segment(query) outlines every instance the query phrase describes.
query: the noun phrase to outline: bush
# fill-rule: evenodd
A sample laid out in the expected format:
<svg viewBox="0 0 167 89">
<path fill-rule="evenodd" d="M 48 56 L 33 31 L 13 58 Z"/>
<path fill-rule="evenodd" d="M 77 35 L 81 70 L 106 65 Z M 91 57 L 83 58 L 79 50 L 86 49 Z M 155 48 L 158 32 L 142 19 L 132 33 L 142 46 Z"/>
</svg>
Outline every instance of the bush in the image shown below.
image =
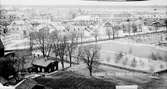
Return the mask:
<svg viewBox="0 0 167 89">
<path fill-rule="evenodd" d="M 127 56 L 123 61 L 122 63 L 123 65 L 127 65 L 128 60 Z"/>
<path fill-rule="evenodd" d="M 164 65 L 161 64 L 160 67 L 162 70 L 164 67 Z"/>
<path fill-rule="evenodd" d="M 110 62 L 110 58 L 111 59 L 109 55 L 106 59 L 107 62 Z"/>
<path fill-rule="evenodd" d="M 135 58 L 134 58 L 131 63 L 131 67 L 136 67 L 137 66 L 137 62 Z"/>
<path fill-rule="evenodd" d="M 151 55 L 151 59 L 154 60 L 158 60 L 158 58 L 153 52 Z"/>
<path fill-rule="evenodd" d="M 152 66 L 150 66 L 150 70 L 149 68 L 150 72 L 154 72 L 154 67 Z"/>
<path fill-rule="evenodd" d="M 140 66 L 144 67 L 144 63 L 141 59 L 140 62 Z"/>
<path fill-rule="evenodd" d="M 151 55 L 151 59 L 154 60 L 163 60 L 162 56 L 158 53 L 154 54 L 156 53 L 152 53 Z"/>
<path fill-rule="evenodd" d="M 123 53 L 121 52 L 117 54 L 116 55 L 115 63 L 117 63 L 122 59 L 123 55 Z"/>
</svg>

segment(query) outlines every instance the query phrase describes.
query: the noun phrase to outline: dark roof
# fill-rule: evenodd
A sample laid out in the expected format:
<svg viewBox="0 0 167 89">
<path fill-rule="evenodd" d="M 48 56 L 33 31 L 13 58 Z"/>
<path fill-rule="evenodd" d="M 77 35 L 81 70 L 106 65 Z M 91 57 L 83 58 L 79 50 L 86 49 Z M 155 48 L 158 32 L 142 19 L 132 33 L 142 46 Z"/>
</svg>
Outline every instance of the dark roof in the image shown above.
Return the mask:
<svg viewBox="0 0 167 89">
<path fill-rule="evenodd" d="M 16 85 L 15 89 L 53 89 L 39 84 L 34 80 L 30 78 L 29 79 L 25 79 L 20 82 Z"/>
<path fill-rule="evenodd" d="M 161 70 L 154 72 L 159 74 L 166 73 L 167 73 L 167 69 L 163 69 L 165 70 Z"/>
<path fill-rule="evenodd" d="M 0 38 L 0 49 L 3 49 L 4 47 L 2 40 Z"/>
<path fill-rule="evenodd" d="M 32 79 L 27 79 L 23 80 L 19 83 L 17 84 L 15 89 L 32 89 L 36 84 L 37 86 L 37 82 Z"/>
<path fill-rule="evenodd" d="M 14 56 L 15 54 L 16 53 L 12 51 L 10 52 L 5 52 L 5 57 L 10 56 Z"/>
<path fill-rule="evenodd" d="M 75 73 L 71 71 L 64 71 L 60 72 L 60 71 L 56 73 L 51 75 L 48 78 L 47 76 L 43 77 L 39 77 L 35 79 L 38 83 L 54 89 L 115 89 L 115 84 L 112 82 L 106 81 L 104 80 L 91 77 L 92 78 L 88 78 L 82 75 Z"/>
</svg>

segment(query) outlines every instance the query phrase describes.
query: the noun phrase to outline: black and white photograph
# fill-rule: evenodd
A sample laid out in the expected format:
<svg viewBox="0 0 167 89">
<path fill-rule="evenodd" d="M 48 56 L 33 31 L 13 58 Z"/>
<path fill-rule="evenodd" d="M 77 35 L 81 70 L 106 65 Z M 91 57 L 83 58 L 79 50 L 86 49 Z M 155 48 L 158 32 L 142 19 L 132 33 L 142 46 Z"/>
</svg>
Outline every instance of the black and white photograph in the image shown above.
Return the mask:
<svg viewBox="0 0 167 89">
<path fill-rule="evenodd" d="M 0 89 L 167 89 L 167 0 L 0 0 Z"/>
</svg>

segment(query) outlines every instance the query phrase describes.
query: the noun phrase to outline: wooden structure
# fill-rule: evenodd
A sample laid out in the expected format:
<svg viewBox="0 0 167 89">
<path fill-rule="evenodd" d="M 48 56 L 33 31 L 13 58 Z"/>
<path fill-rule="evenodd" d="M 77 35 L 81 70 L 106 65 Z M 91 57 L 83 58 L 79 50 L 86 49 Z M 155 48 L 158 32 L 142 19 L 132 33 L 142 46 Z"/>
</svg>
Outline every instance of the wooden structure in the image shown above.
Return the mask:
<svg viewBox="0 0 167 89">
<path fill-rule="evenodd" d="M 41 59 L 37 59 L 32 63 L 34 71 L 37 72 L 52 72 L 56 70 L 58 70 L 58 61 L 54 58 L 39 58 Z"/>
</svg>

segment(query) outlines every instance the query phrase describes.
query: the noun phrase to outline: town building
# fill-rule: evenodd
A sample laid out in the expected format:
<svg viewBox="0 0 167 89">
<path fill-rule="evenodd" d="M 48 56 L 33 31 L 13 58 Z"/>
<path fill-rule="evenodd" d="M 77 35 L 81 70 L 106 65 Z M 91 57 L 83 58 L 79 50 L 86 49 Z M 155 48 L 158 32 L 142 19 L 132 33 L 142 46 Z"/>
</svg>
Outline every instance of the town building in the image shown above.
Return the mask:
<svg viewBox="0 0 167 89">
<path fill-rule="evenodd" d="M 58 70 L 58 59 L 51 57 L 45 58 L 41 57 L 43 58 L 37 58 L 33 61 L 32 66 L 33 64 L 33 71 L 38 72 L 52 72 Z"/>
</svg>

